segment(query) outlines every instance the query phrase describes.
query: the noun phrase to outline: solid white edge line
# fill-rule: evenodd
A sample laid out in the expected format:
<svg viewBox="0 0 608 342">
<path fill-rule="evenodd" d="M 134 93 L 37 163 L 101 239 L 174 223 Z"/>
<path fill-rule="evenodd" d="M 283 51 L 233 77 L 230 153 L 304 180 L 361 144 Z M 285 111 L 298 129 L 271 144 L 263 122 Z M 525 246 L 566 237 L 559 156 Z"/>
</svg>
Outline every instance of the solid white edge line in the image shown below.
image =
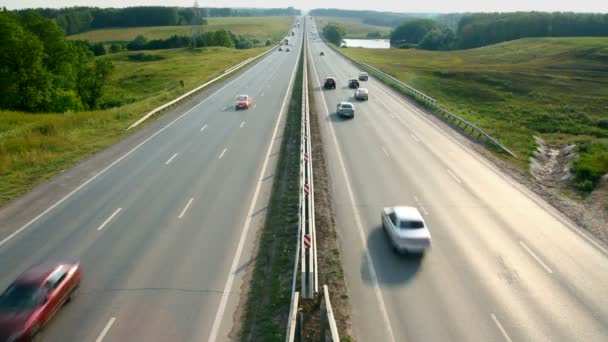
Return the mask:
<svg viewBox="0 0 608 342">
<path fill-rule="evenodd" d="M 450 176 L 457 182 L 461 184 L 462 182 L 450 169 L 446 169 Z"/>
<path fill-rule="evenodd" d="M 165 163 L 165 165 L 169 165 L 173 160 L 173 159 L 177 157 L 178 153 L 176 153 L 170 157 Z"/>
<path fill-rule="evenodd" d="M 513 342 L 512 341 L 508 334 L 500 322 L 497 318 L 493 312 L 491 315 L 491 316 L 494 322 L 499 329 L 506 341 L 511 342 Z"/>
<path fill-rule="evenodd" d="M 127 152 L 109 165 L 93 176 L 59 200 L 11 234 L 2 240 L 0 242 L 0 247 L 1 247 L 13 238 L 29 227 L 43 216 L 58 206 L 74 194 L 111 168 L 130 155 L 139 148 L 184 117 L 188 115 L 198 107 L 206 102 L 241 78 L 246 75 L 257 66 L 261 65 L 262 61 L 244 72 L 234 79 L 186 112 L 179 116 L 168 124 Z"/>
<path fill-rule="evenodd" d="M 549 274 L 552 274 L 553 273 L 551 269 L 531 250 L 523 241 L 520 241 L 521 246 L 546 270 Z"/>
<path fill-rule="evenodd" d="M 100 334 L 96 340 L 96 342 L 102 342 L 104 338 L 115 321 L 116 319 L 115 317 L 111 317 L 110 319 Z"/>
<path fill-rule="evenodd" d="M 216 341 L 218 332 L 223 318 L 227 303 L 228 297 L 230 294 L 238 266 L 239 261 L 244 247 L 245 239 L 250 228 L 251 219 L 255 208 L 268 163 L 274 144 L 278 130 L 288 98 L 290 97 L 290 92 L 300 59 L 299 57 L 294 66 L 294 67 L 284 100 L 280 110 L 279 115 L 275 124 L 274 130 L 261 170 L 250 206 L 241 234 L 230 270 L 222 295 L 218 309 L 212 327 L 208 340 L 210 342 Z M 302 44 L 297 55 L 301 56 Z"/>
<path fill-rule="evenodd" d="M 224 148 L 224 149 L 221 153 L 218 159 L 222 159 L 222 158 L 226 152 L 227 150 L 227 148 Z"/>
<path fill-rule="evenodd" d="M 101 226 L 97 228 L 98 231 L 102 230 L 118 213 L 123 209 L 121 208 L 117 208 L 113 214 L 112 214 L 103 222 Z"/>
<path fill-rule="evenodd" d="M 207 124 L 203 126 L 200 130 L 200 132 L 202 132 L 206 129 L 208 125 Z"/>
<path fill-rule="evenodd" d="M 365 254 L 368 267 L 374 290 L 386 328 L 388 332 L 391 341 L 395 342 L 394 334 L 390 322 L 386 307 L 379 285 L 372 257 L 370 255 L 358 210 L 357 209 L 352 189 L 339 144 L 333 126 L 329 123 L 330 132 L 338 155 L 338 159 L 351 203 L 360 239 L 362 244 L 365 249 Z M 315 77 L 320 88 L 321 84 L 315 65 L 314 60 L 309 50 L 310 59 L 314 72 Z M 329 117 L 329 110 L 322 90 L 320 93 L 323 100 L 323 105 L 326 111 L 326 116 Z"/>
<path fill-rule="evenodd" d="M 195 198 L 190 198 L 186 205 L 182 210 L 178 217 L 180 219 L 184 216 L 187 211 L 192 203 L 194 199 Z"/>
<path fill-rule="evenodd" d="M 583 228 L 579 226 L 570 219 L 566 217 L 550 204 L 535 195 L 531 190 L 502 172 L 498 167 L 482 156 L 452 136 L 428 118 L 425 116 L 427 115 L 414 106 L 405 99 L 400 97 L 385 89 L 386 85 L 378 81 L 373 81 L 379 89 L 409 109 L 418 114 L 419 117 L 435 128 L 441 134 L 459 146 L 471 156 L 487 167 L 504 180 L 520 191 L 525 196 L 537 204 L 569 229 L 590 243 L 606 256 L 608 256 L 608 249 L 600 242 L 594 236 L 590 236 Z"/>
</svg>

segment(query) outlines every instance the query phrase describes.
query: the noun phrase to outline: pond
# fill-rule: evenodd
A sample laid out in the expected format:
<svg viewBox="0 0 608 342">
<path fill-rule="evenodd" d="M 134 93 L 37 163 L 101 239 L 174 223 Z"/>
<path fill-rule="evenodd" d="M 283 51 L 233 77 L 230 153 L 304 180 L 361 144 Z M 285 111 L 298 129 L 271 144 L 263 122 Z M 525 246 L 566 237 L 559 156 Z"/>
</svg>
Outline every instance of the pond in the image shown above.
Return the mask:
<svg viewBox="0 0 608 342">
<path fill-rule="evenodd" d="M 343 39 L 343 42 L 346 47 L 360 47 L 364 48 L 383 49 L 390 49 L 390 39 Z"/>
</svg>

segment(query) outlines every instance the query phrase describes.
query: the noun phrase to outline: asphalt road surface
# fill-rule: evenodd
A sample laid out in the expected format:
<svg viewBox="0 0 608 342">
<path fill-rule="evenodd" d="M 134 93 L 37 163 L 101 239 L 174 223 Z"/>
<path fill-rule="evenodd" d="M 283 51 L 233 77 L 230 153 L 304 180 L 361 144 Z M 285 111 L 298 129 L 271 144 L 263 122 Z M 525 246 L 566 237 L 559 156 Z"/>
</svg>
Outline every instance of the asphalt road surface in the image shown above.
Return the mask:
<svg viewBox="0 0 608 342">
<path fill-rule="evenodd" d="M 348 78 L 357 78 L 359 70 L 317 38 L 314 26 L 309 33 L 312 81 L 326 151 L 342 256 L 353 313 L 353 329 L 359 341 L 608 341 L 608 255 L 605 247 L 571 225 L 550 207 L 452 136 L 440 122 L 373 78 L 360 84 L 369 89 L 369 102 L 356 102 L 356 118 L 344 120 L 335 115 L 337 102 L 354 101 L 352 89 L 347 88 Z M 423 259 L 398 256 L 392 251 L 381 227 L 380 209 L 389 205 L 412 205 L 420 209 L 430 229 L 433 239 L 432 248 Z M 321 90 L 320 83 L 327 76 L 337 77 L 337 90 Z"/>
<path fill-rule="evenodd" d="M 252 247 L 256 234 L 255 220 L 265 211 L 265 199 L 270 187 L 281 136 L 280 123 L 288 103 L 287 95 L 292 83 L 301 42 L 301 29 L 297 29 L 290 52 L 271 51 L 264 59 L 224 85 L 195 107 L 166 125 L 158 127 L 144 142 L 93 179 L 11 238 L 4 240 L 14 231 L 0 231 L 0 286 L 4 288 L 23 271 L 35 264 L 51 261 L 80 260 L 84 272 L 80 296 L 64 308 L 43 332 L 43 341 L 225 341 L 233 325 L 233 315 L 241 293 L 242 275 L 250 264 Z M 256 105 L 247 110 L 234 111 L 234 99 L 239 93 L 253 96 Z M 26 214 L 35 219 L 41 212 L 33 210 Z"/>
</svg>

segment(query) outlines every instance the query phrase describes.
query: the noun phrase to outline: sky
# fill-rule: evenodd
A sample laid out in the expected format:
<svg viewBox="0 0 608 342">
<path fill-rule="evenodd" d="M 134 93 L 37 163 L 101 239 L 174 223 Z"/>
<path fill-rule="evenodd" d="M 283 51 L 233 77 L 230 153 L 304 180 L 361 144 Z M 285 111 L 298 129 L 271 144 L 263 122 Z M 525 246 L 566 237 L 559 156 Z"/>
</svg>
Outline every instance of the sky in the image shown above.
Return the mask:
<svg viewBox="0 0 608 342">
<path fill-rule="evenodd" d="M 437 13 L 470 12 L 501 12 L 524 11 L 560 11 L 608 13 L 608 0 L 469 0 L 453 1 L 447 0 L 430 0 L 418 1 L 396 0 L 376 0 L 372 1 L 334 0 L 330 2 L 325 0 L 199 0 L 199 7 L 257 7 L 272 8 L 292 6 L 299 9 L 328 8 L 326 7 L 345 9 L 386 11 L 396 12 Z M 43 0 L 0 0 L 0 7 L 4 6 L 9 9 L 16 9 L 38 7 L 49 7 L 56 8 L 76 6 L 114 7 L 145 6 L 169 6 L 190 7 L 194 5 L 194 0 Z"/>
</svg>

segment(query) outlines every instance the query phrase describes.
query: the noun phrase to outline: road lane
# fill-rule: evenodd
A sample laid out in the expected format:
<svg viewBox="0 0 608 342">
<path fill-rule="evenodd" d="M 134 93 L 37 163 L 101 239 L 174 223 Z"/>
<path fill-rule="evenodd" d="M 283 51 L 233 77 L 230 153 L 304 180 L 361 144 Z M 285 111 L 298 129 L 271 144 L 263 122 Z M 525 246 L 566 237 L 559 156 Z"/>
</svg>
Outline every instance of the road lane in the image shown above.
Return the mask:
<svg viewBox="0 0 608 342">
<path fill-rule="evenodd" d="M 96 178 L 0 247 L 0 286 L 4 287 L 20 273 L 32 265 L 49 260 L 79 259 L 85 273 L 79 298 L 65 307 L 43 333 L 44 341 L 94 341 L 103 334 L 103 342 L 133 340 L 160 341 L 190 341 L 207 339 L 230 270 L 231 262 L 271 138 L 297 59 L 296 52 L 284 53 L 274 51 L 175 122 Z M 239 299 L 242 271 L 237 276 L 217 339 L 225 340 L 232 325 L 232 314 Z M 239 94 L 249 94 L 256 100 L 264 89 L 274 94 L 256 102 L 255 109 L 234 111 L 234 97 Z M 249 260 L 255 229 L 248 236 L 242 260 Z M 298 38 L 293 42 L 297 48 L 302 40 Z M 107 220 L 120 207 L 120 213 Z"/>
<path fill-rule="evenodd" d="M 370 90 L 369 102 L 356 102 L 355 120 L 342 120 L 334 114 L 338 101 L 353 100 L 353 90 L 347 88 L 348 79 L 357 77 L 359 70 L 320 41 L 311 39 L 310 56 L 314 62 L 312 79 L 325 143 L 338 227 L 353 313 L 354 330 L 359 340 L 389 340 L 386 326 L 368 317 L 381 317 L 381 306 L 375 298 L 365 255 L 369 253 L 374 263 L 383 300 L 386 304 L 391 326 L 397 341 L 504 341 L 506 335 L 513 340 L 602 341 L 608 339 L 608 261 L 605 253 L 573 230 L 538 199 L 444 131 L 421 110 L 372 78 L 360 84 Z M 424 206 L 423 213 L 433 235 L 433 248 L 422 260 L 399 257 L 392 252 L 380 227 L 379 213 L 383 206 L 397 204 Z M 357 212 L 368 235 L 363 245 L 356 237 L 353 216 Z M 335 75 L 338 85 L 336 90 L 322 90 L 316 80 Z M 554 273 L 550 273 L 523 246 L 523 242 Z M 355 206 L 348 201 L 347 181 L 354 191 Z M 344 159 L 348 179 L 344 177 L 339 165 L 339 154 Z M 335 132 L 337 144 L 332 143 L 331 132 Z M 322 92 L 328 112 L 322 106 Z"/>
</svg>

